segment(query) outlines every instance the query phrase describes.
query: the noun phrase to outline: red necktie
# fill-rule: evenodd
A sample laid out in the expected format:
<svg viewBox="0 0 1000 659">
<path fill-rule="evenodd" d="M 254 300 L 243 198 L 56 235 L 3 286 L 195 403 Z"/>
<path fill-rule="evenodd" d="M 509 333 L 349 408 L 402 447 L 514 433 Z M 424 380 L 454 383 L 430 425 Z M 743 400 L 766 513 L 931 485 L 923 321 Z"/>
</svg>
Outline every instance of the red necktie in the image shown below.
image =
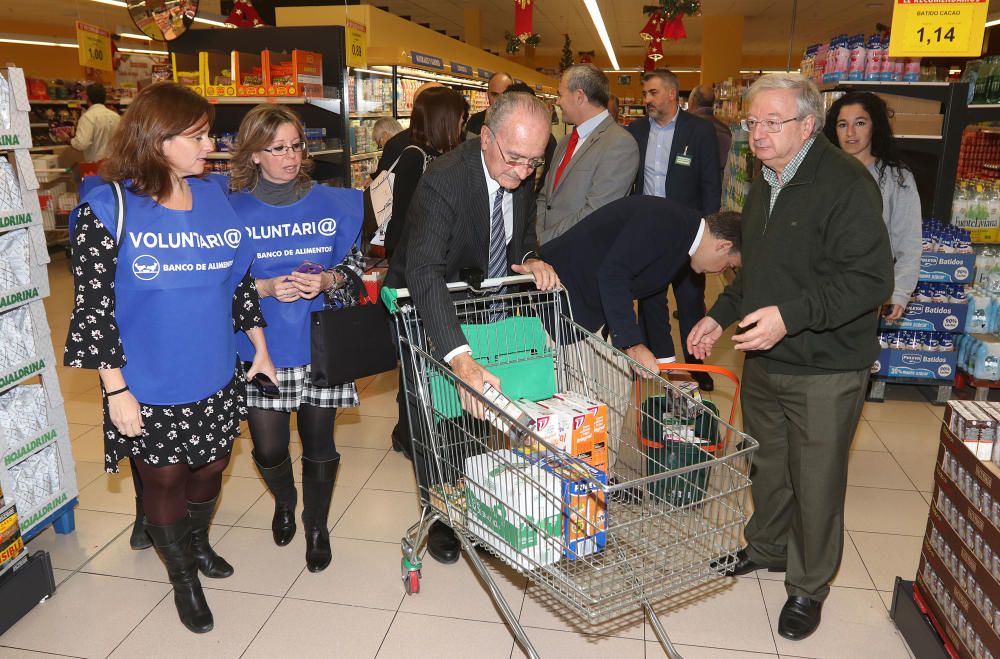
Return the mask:
<svg viewBox="0 0 1000 659">
<path fill-rule="evenodd" d="M 562 174 L 572 157 L 580 137 L 575 126 L 568 142 L 567 149 L 562 160 L 557 169 L 553 187 L 553 191 L 555 190 L 559 183 Z"/>
</svg>

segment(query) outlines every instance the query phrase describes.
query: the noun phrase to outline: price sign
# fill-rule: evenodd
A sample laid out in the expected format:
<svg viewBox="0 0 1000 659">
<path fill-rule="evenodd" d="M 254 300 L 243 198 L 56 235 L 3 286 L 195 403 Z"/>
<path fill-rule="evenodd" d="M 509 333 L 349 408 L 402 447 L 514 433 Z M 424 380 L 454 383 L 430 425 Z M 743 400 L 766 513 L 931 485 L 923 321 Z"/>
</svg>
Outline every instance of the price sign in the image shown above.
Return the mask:
<svg viewBox="0 0 1000 659">
<path fill-rule="evenodd" d="M 989 5 L 988 0 L 896 0 L 893 12 L 889 56 L 894 57 L 968 56 L 975 57 L 981 55 L 987 13 Z"/>
<path fill-rule="evenodd" d="M 113 70 L 110 32 L 84 22 L 76 21 L 76 30 L 78 43 L 79 61 L 81 66 L 94 68 L 109 71 Z"/>
<path fill-rule="evenodd" d="M 366 27 L 349 20 L 346 29 L 346 61 L 348 66 L 354 68 L 363 68 L 367 66 L 367 40 Z"/>
</svg>

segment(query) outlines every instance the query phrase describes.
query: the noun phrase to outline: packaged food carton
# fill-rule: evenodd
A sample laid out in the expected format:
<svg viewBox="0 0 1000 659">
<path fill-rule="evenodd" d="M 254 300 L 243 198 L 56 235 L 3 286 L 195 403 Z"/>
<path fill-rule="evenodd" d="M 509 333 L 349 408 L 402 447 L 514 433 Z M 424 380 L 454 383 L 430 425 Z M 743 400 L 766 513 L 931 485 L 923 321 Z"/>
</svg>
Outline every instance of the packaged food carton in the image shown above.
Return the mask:
<svg viewBox="0 0 1000 659">
<path fill-rule="evenodd" d="M 565 556 L 572 561 L 602 551 L 606 545 L 607 511 L 605 494 L 599 484 L 607 484 L 607 473 L 591 466 L 564 462 L 557 458 L 547 458 L 540 463 L 542 468 L 552 473 L 560 480 L 563 505 L 563 541 L 565 545 Z"/>
<path fill-rule="evenodd" d="M 542 440 L 559 449 L 568 452 L 570 448 L 569 418 L 564 414 L 538 403 L 522 399 L 515 404 L 520 408 L 527 418 L 526 425 L 534 431 Z M 530 435 L 525 437 L 521 441 L 511 443 L 515 451 L 530 461 L 534 462 L 553 454 L 549 449 L 535 440 Z"/>
<path fill-rule="evenodd" d="M 8 562 L 18 556 L 24 548 L 24 544 L 21 535 L 16 508 L 17 507 L 11 504 L 8 508 L 0 512 L 0 568 L 5 567 Z"/>
<path fill-rule="evenodd" d="M 561 507 L 562 485 L 557 476 L 509 450 L 489 452 L 466 458 L 465 465 L 466 509 L 468 528 L 488 543 L 491 547 L 517 567 L 528 570 L 554 563 L 561 559 L 563 519 Z"/>
<path fill-rule="evenodd" d="M 585 408 L 577 406 L 559 398 L 554 397 L 541 402 L 541 404 L 564 414 L 568 416 L 569 448 L 567 453 L 593 465 L 593 438 L 594 418 Z"/>
<path fill-rule="evenodd" d="M 592 454 L 589 463 L 597 469 L 606 472 L 608 468 L 608 408 L 606 404 L 589 398 L 581 394 L 573 392 L 565 392 L 554 396 L 586 410 L 591 417 L 593 425 Z"/>
</svg>

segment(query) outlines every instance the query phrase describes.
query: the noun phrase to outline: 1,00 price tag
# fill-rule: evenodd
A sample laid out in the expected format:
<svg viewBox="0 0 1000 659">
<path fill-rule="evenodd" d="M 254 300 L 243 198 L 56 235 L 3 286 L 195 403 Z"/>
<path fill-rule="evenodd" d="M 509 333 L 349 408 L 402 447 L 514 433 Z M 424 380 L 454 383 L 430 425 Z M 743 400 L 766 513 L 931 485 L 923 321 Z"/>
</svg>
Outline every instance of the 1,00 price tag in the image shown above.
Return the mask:
<svg viewBox="0 0 1000 659">
<path fill-rule="evenodd" d="M 896 0 L 893 15 L 889 57 L 977 56 L 981 54 L 988 5 L 988 0 L 953 0 L 949 1 L 919 0 Z"/>
</svg>

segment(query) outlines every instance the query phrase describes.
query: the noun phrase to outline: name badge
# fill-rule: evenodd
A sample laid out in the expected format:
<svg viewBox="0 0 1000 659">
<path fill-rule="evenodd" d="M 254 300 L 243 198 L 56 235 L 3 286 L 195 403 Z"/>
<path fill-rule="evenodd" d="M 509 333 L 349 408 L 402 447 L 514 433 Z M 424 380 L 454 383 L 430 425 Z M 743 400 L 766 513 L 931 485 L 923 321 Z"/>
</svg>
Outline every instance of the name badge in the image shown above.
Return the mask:
<svg viewBox="0 0 1000 659">
<path fill-rule="evenodd" d="M 691 166 L 692 162 L 692 158 L 690 156 L 682 155 L 677 155 L 675 159 L 675 164 L 683 166 Z"/>
</svg>

